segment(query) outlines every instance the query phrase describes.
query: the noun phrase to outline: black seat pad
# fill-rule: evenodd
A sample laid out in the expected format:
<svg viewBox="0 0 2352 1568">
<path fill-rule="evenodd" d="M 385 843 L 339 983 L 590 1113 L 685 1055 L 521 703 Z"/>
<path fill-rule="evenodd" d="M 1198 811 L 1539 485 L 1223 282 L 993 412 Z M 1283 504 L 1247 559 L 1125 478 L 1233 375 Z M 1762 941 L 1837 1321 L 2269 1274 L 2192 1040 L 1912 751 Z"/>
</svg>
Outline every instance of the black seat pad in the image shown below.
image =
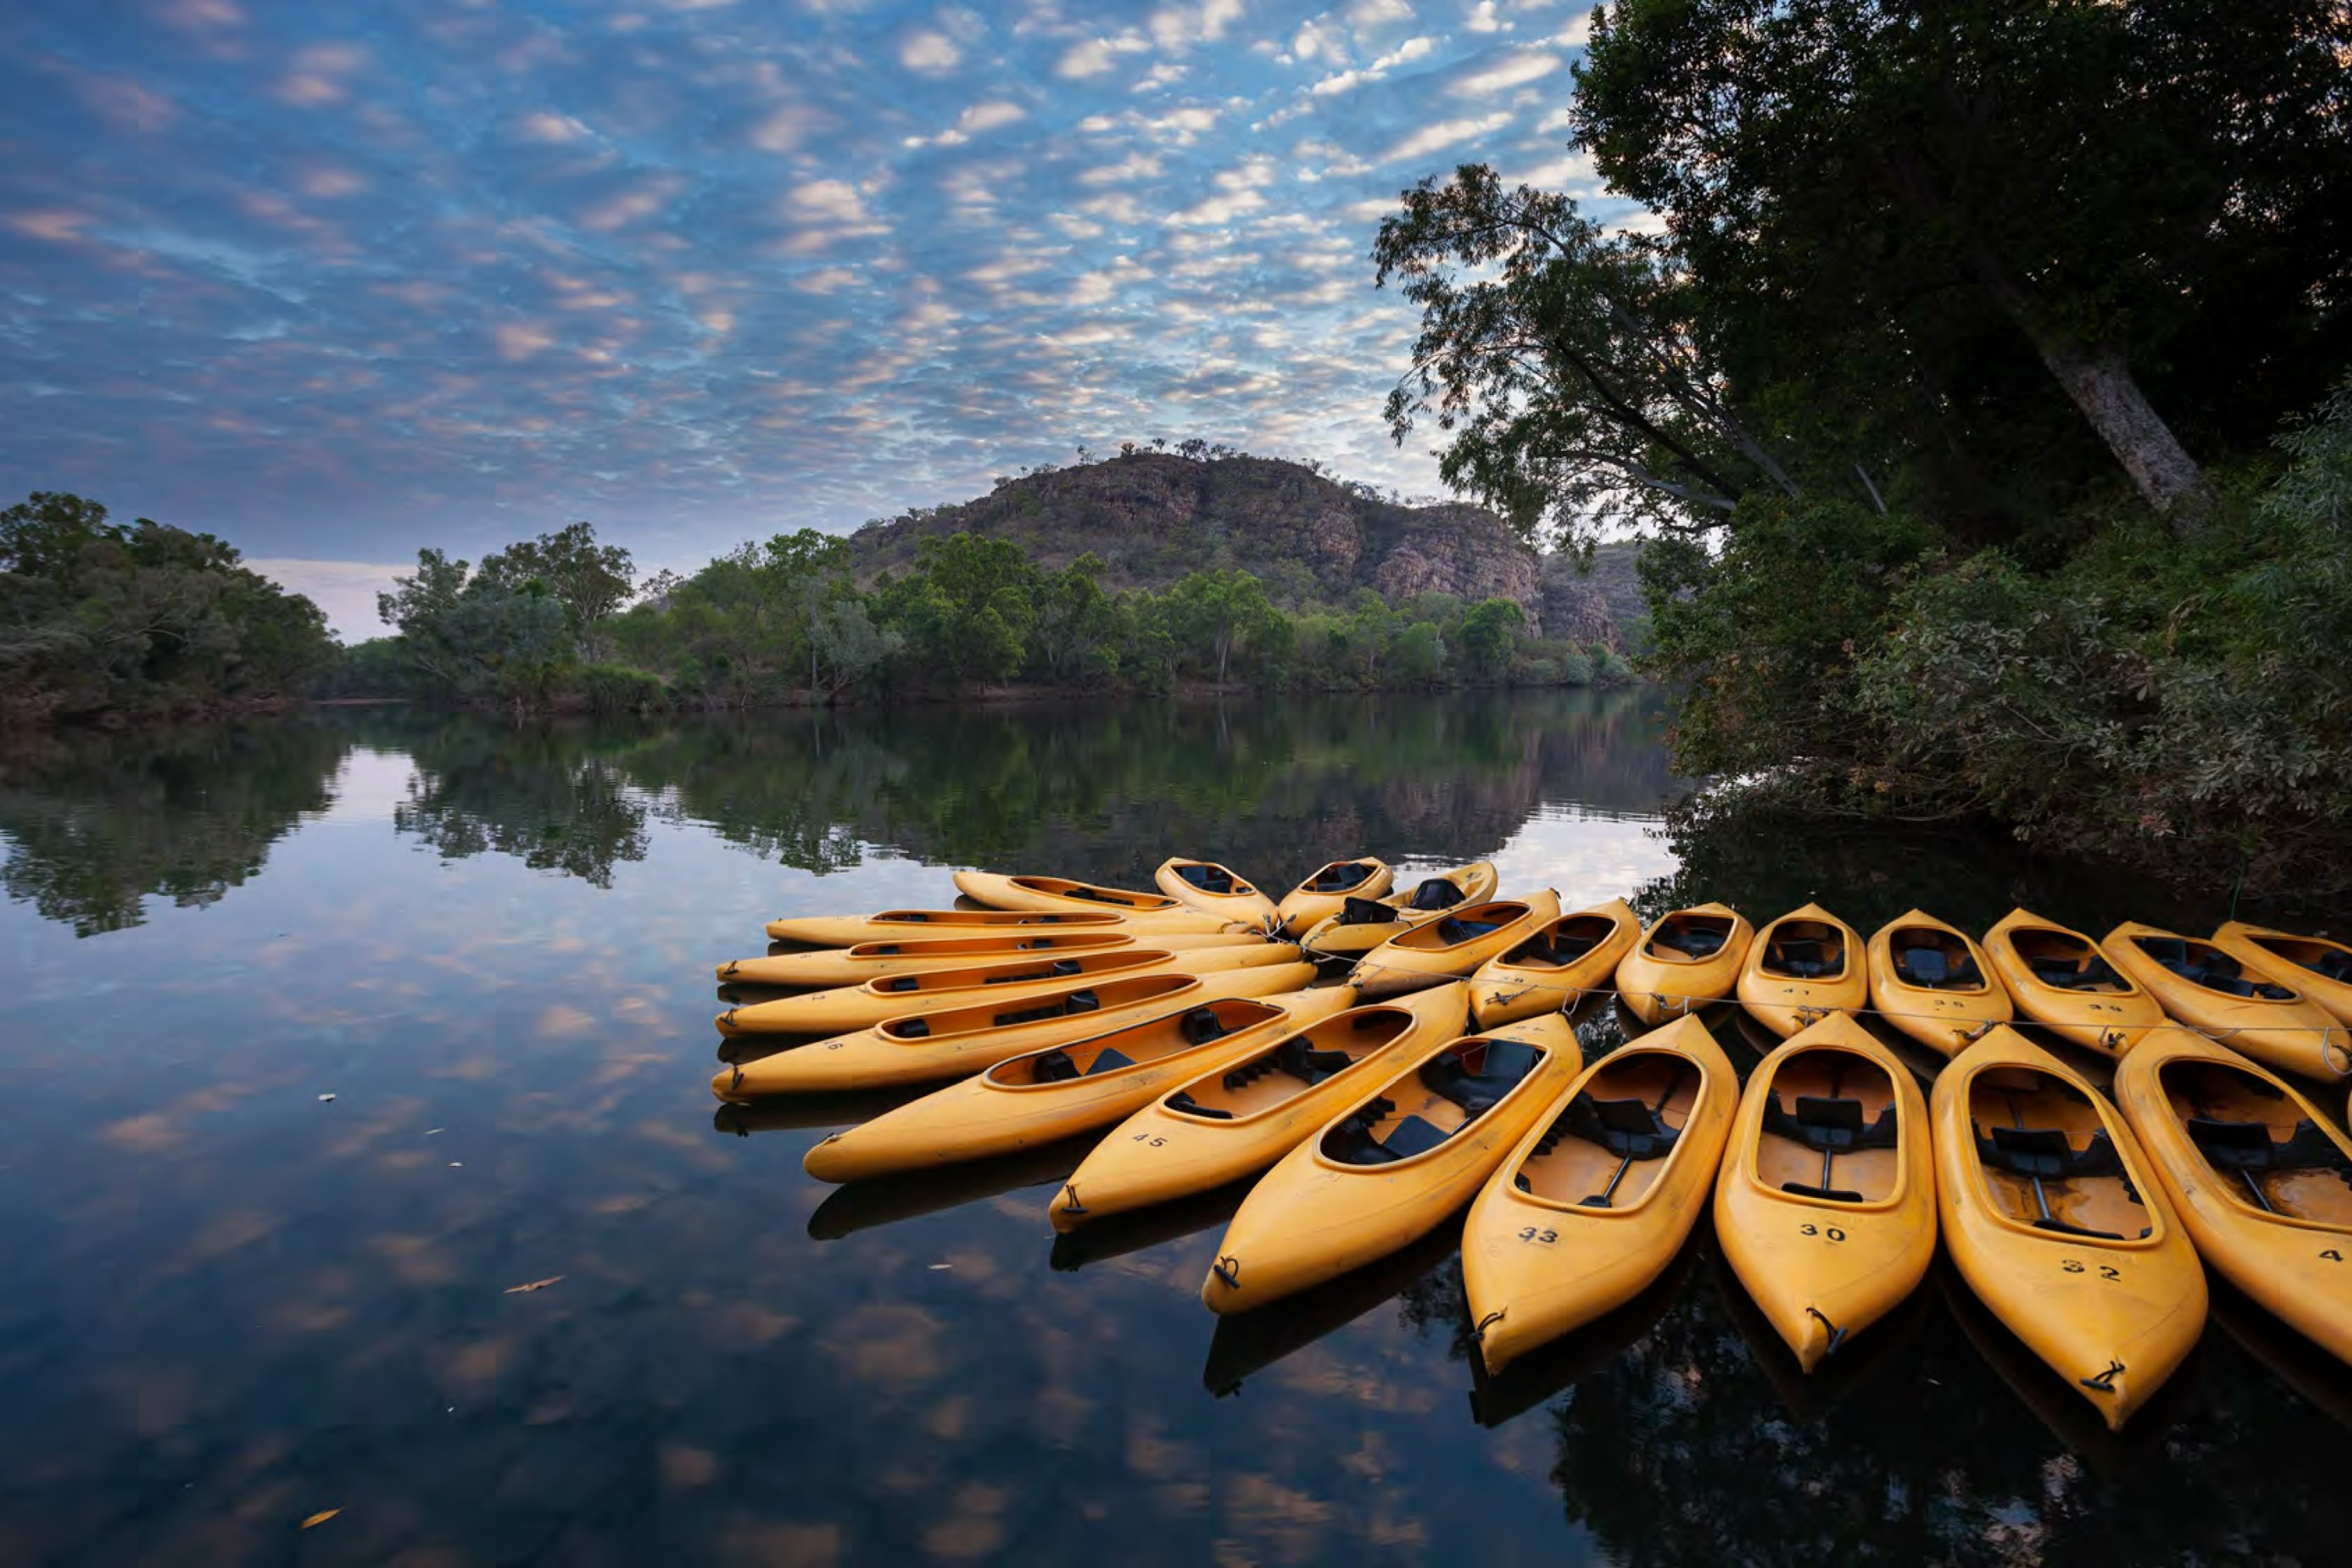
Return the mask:
<svg viewBox="0 0 2352 1568">
<path fill-rule="evenodd" d="M 2352 1173 L 2352 1163 L 2326 1133 L 2307 1119 L 2299 1121 L 2295 1131 L 2284 1141 L 2274 1141 L 2265 1123 L 2192 1118 L 2186 1122 L 2188 1133 L 2210 1163 L 2219 1169 L 2254 1172 L 2320 1169 Z"/>
<path fill-rule="evenodd" d="M 2053 1179 L 2120 1175 L 2123 1172 L 2119 1155 L 2104 1128 L 2093 1133 L 2085 1149 L 2074 1150 L 2063 1128 L 2021 1128 L 1994 1125 L 1977 1142 L 1979 1157 L 1988 1167 L 2031 1178 Z"/>
<path fill-rule="evenodd" d="M 1370 868 L 1356 863 L 1328 868 L 1317 874 L 1308 884 L 1310 890 L 1326 893 L 1339 892 L 1360 884 L 1371 875 Z"/>
<path fill-rule="evenodd" d="M 1274 1052 L 1272 1059 L 1277 1068 L 1310 1086 L 1319 1083 L 1351 1065 L 1354 1059 L 1347 1052 L 1317 1050 L 1303 1037 L 1295 1037 L 1282 1043 Z"/>
<path fill-rule="evenodd" d="M 1776 1089 L 1766 1103 L 1763 1131 L 1789 1139 L 1818 1152 L 1843 1153 L 1873 1149 L 1892 1149 L 1898 1145 L 1897 1107 L 1891 1101 L 1870 1124 L 1864 1125 L 1863 1102 L 1850 1097 L 1798 1096 L 1794 1115 L 1785 1109 Z"/>
<path fill-rule="evenodd" d="M 1192 1098 L 1188 1092 L 1180 1090 L 1170 1097 L 1167 1102 L 1170 1109 L 1192 1115 L 1216 1120 L 1233 1120 L 1233 1112 L 1227 1110 L 1202 1105 Z"/>
<path fill-rule="evenodd" d="M 1473 921 L 1448 916 L 1438 921 L 1438 930 L 1441 939 L 1449 944 L 1461 942 L 1500 930 L 1503 922 Z"/>
<path fill-rule="evenodd" d="M 1826 944 L 1817 940 L 1807 939 L 1774 942 L 1772 951 L 1768 956 L 1767 969 L 1801 978 L 1817 977 L 1828 972 L 1832 966 Z"/>
<path fill-rule="evenodd" d="M 1643 1161 L 1663 1157 L 1674 1148 L 1680 1131 L 1665 1124 L 1656 1110 L 1639 1099 L 1596 1100 L 1588 1091 L 1576 1097 L 1554 1129 L 1595 1143 L 1622 1159 Z"/>
<path fill-rule="evenodd" d="M 1722 948 L 1726 940 L 1726 933 L 1718 930 L 1703 927 L 1687 927 L 1663 932 L 1654 939 L 1655 944 L 1696 957 L 1702 958 L 1713 955 Z"/>
<path fill-rule="evenodd" d="M 1183 1038 L 1191 1045 L 1205 1044 L 1222 1037 L 1226 1031 L 1218 1016 L 1212 1008 L 1203 1007 L 1195 1009 L 1184 1016 L 1180 1026 Z"/>
<path fill-rule="evenodd" d="M 1399 918 L 1396 910 L 1378 900 L 1349 896 L 1344 900 L 1339 923 L 1346 925 L 1392 923 Z"/>
<path fill-rule="evenodd" d="M 1415 889 L 1406 906 L 1417 911 L 1429 911 L 1448 909 L 1463 902 L 1466 895 L 1455 884 L 1443 879 L 1433 878 L 1423 880 Z"/>
<path fill-rule="evenodd" d="M 1177 868 L 1177 873 L 1181 879 L 1203 890 L 1218 894 L 1229 894 L 1234 890 L 1234 878 L 1222 867 L 1194 864 Z"/>
<path fill-rule="evenodd" d="M 1419 1073 L 1423 1082 L 1433 1091 L 1462 1107 L 1468 1115 L 1475 1116 L 1502 1100 L 1541 1060 L 1542 1051 L 1518 1041 L 1497 1039 L 1487 1042 L 1478 1074 L 1465 1070 L 1459 1057 L 1449 1053 L 1423 1065 Z"/>
<path fill-rule="evenodd" d="M 2063 958 L 2044 958 L 2030 960 L 2029 966 L 2040 981 L 2055 988 L 2074 990 L 2088 989 L 2102 985 L 2121 985 L 2121 979 L 2102 956 L 2091 955 L 2078 969 L 2075 961 Z"/>
</svg>

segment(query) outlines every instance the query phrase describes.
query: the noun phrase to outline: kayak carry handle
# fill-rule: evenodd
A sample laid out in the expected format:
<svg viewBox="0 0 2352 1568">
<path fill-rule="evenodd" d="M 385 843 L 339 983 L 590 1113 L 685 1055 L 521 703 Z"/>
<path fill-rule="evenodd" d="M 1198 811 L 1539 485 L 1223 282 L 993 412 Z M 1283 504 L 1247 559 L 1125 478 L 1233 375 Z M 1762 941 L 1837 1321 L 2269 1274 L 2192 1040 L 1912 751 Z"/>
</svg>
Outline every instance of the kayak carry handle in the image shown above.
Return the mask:
<svg viewBox="0 0 2352 1568">
<path fill-rule="evenodd" d="M 2102 1372 L 2092 1376 L 2076 1380 L 2082 1386 L 2100 1394 L 2115 1394 L 2114 1379 L 2126 1370 L 2124 1363 L 2111 1359 L 2110 1364 Z"/>
<path fill-rule="evenodd" d="M 1839 1349 L 1849 1333 L 1847 1330 L 1837 1325 L 1817 1308 L 1810 1305 L 1805 1309 L 1807 1314 L 1820 1321 L 1831 1332 L 1824 1355 L 1833 1355 Z"/>
<path fill-rule="evenodd" d="M 1212 1273 L 1230 1289 L 1238 1289 L 1239 1260 L 1230 1255 L 1219 1258 L 1213 1265 Z"/>
<path fill-rule="evenodd" d="M 1066 1184 L 1064 1195 L 1066 1200 L 1063 1206 L 1065 1214 L 1085 1214 L 1089 1212 L 1077 1197 L 1074 1183 Z"/>
</svg>

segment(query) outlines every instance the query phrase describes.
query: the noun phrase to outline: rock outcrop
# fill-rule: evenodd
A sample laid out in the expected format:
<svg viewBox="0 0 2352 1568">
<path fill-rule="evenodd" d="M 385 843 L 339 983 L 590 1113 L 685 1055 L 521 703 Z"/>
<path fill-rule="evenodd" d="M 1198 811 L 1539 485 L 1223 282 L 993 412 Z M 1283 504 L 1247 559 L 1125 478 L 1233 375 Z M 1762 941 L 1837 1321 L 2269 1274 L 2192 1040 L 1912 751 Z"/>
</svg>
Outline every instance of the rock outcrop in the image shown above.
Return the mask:
<svg viewBox="0 0 2352 1568">
<path fill-rule="evenodd" d="M 1106 587 L 1161 589 L 1191 571 L 1240 568 L 1258 575 L 1276 602 L 1294 608 L 1309 604 L 1343 605 L 1365 588 L 1396 603 L 1427 593 L 1446 593 L 1473 601 L 1499 595 L 1521 604 L 1532 631 L 1554 636 L 1542 559 L 1492 513 L 1470 505 L 1405 506 L 1286 461 L 1243 456 L 1202 459 L 1139 451 L 1103 461 L 1002 480 L 989 496 L 869 525 L 852 537 L 861 576 L 911 566 L 922 538 L 968 531 L 1013 541 L 1047 568 L 1057 568 L 1090 551 L 1104 561 Z M 1613 630 L 1598 631 L 1591 605 L 1570 606 L 1578 641 L 1615 642 Z"/>
</svg>

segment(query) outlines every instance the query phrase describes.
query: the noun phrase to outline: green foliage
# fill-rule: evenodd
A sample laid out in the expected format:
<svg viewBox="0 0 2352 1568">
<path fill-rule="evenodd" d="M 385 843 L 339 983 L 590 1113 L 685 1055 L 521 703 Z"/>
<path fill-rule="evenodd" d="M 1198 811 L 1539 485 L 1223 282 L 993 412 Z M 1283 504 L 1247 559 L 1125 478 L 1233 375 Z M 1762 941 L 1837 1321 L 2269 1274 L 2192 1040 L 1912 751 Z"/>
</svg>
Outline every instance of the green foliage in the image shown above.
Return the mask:
<svg viewBox="0 0 2352 1568">
<path fill-rule="evenodd" d="M 476 570 L 478 583 L 517 592 L 535 584 L 563 605 L 572 634 L 579 641 L 583 658 L 603 658 L 607 647 L 604 623 L 629 601 L 635 571 L 629 552 L 618 546 L 598 546 L 592 523 L 580 521 L 486 556 Z"/>
<path fill-rule="evenodd" d="M 334 647 L 318 606 L 243 567 L 236 550 L 218 539 L 141 519 L 127 526 L 110 523 L 103 505 L 68 493 L 38 492 L 0 512 L 0 720 L 171 712 L 297 694 L 333 661 Z"/>
<path fill-rule="evenodd" d="M 1487 679 L 1496 679 L 1509 669 L 1526 624 L 1524 612 L 1514 600 L 1490 597 L 1462 616 L 1458 639 L 1465 664 L 1473 674 Z"/>
</svg>

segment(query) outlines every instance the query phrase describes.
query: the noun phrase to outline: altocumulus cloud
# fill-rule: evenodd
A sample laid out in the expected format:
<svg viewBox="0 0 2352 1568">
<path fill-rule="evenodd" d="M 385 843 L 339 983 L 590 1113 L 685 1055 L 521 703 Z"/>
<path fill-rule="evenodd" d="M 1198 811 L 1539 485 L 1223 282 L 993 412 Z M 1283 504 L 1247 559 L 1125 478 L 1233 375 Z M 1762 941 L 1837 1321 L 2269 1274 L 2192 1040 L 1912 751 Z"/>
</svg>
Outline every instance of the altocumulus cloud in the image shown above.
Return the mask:
<svg viewBox="0 0 2352 1568">
<path fill-rule="evenodd" d="M 322 592 L 346 631 L 363 628 L 372 584 L 424 542 L 467 554 L 583 516 L 650 562 L 688 567 L 747 535 L 807 523 L 830 529 L 984 489 L 991 476 L 1134 439 L 1193 436 L 1330 462 L 1348 474 L 1419 492 L 1435 487 L 1427 453 L 1391 447 L 1377 416 L 1415 326 L 1402 300 L 1371 290 L 1366 250 L 1402 185 L 1473 158 L 1595 196 L 1590 167 L 1568 153 L 1562 109 L 1591 8 L 1579 0 L 1089 5 L 1075 0 L 846 5 L 654 0 L 631 7 L 418 0 L 331 8 L 237 0 L 125 0 L 120 5 L 0 6 L 0 491 L 75 488 L 133 512 L 222 532 L 285 579 Z"/>
</svg>

